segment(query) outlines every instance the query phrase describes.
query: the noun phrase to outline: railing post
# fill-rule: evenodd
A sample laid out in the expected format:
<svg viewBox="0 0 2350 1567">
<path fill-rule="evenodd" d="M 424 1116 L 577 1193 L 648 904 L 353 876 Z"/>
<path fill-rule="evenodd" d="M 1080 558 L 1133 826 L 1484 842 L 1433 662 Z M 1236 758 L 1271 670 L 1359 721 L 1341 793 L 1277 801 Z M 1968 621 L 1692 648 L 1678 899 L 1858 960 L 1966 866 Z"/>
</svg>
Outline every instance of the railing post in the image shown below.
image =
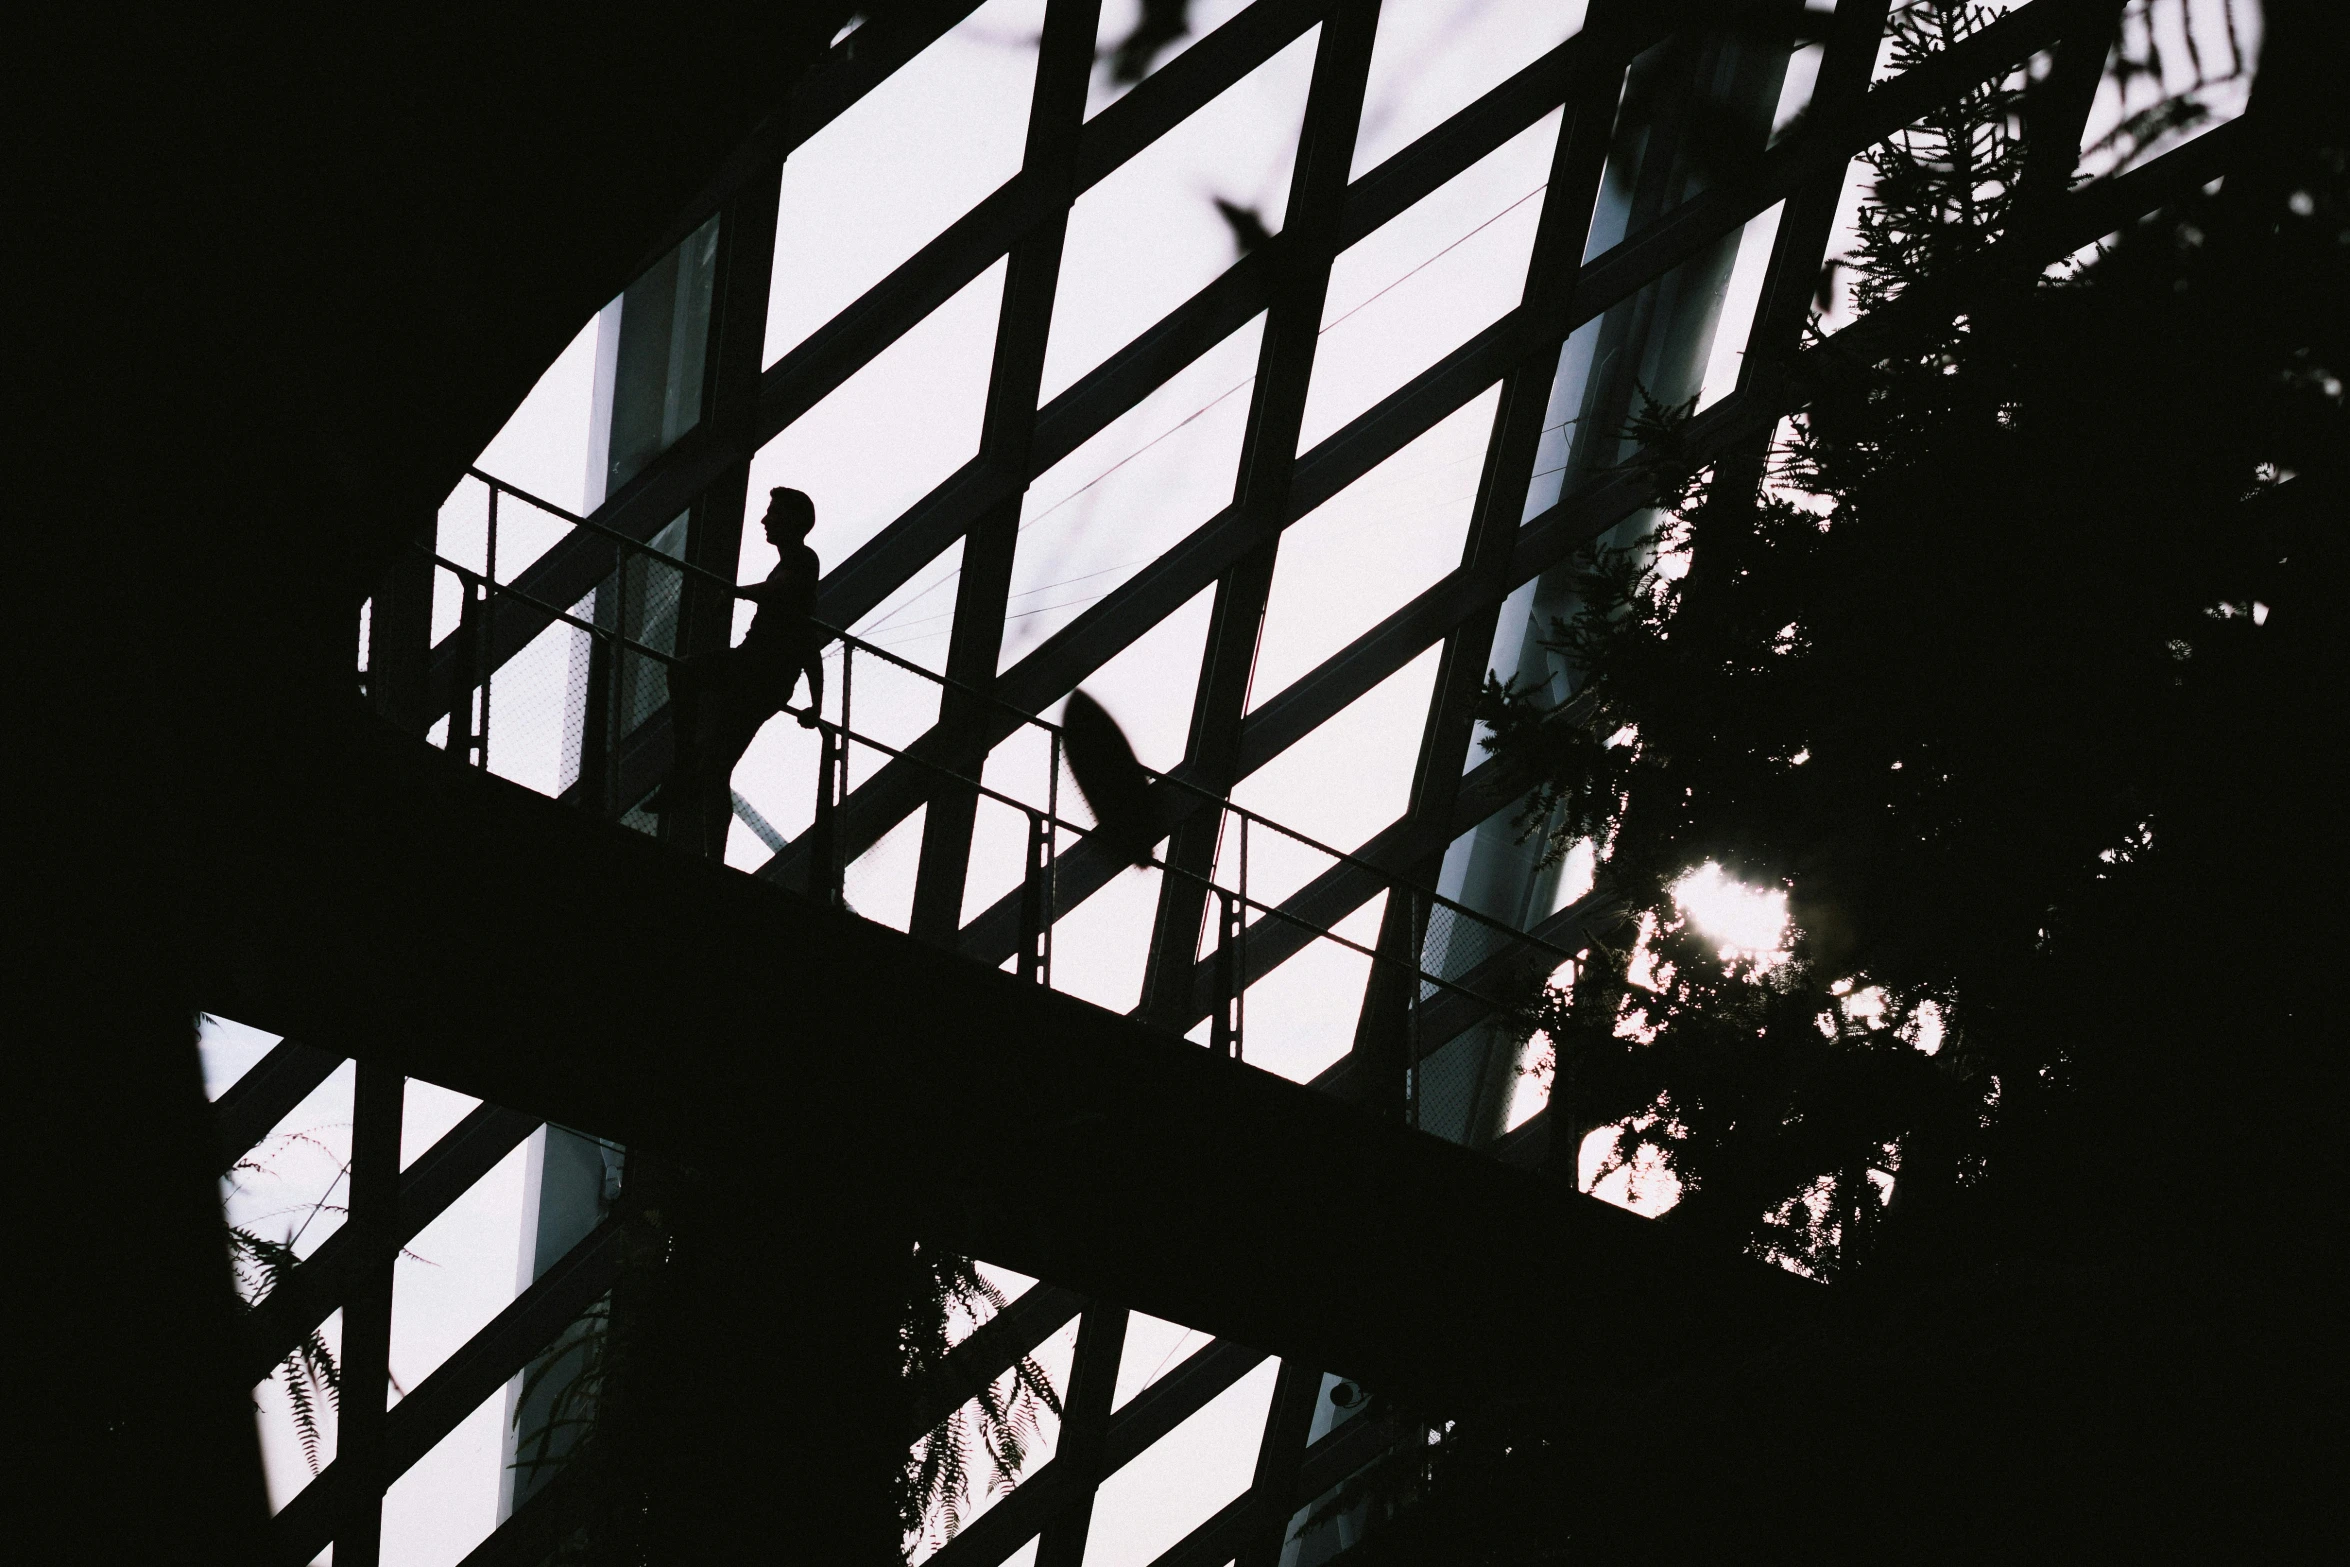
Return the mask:
<svg viewBox="0 0 2350 1567">
<path fill-rule="evenodd" d="M 633 802 L 622 797 L 624 747 L 629 731 L 629 698 L 632 676 L 627 648 L 633 557 L 625 551 L 616 555 L 612 583 L 612 602 L 610 618 L 599 612 L 596 621 L 607 626 L 609 674 L 605 689 L 605 813 L 613 818 L 623 816 Z"/>
<path fill-rule="evenodd" d="M 1410 957 L 1408 983 L 1404 1062 L 1405 1067 L 1404 1088 L 1405 1123 L 1416 1130 L 1421 1124 L 1421 1094 L 1422 1054 L 1421 1019 L 1425 974 L 1424 967 L 1428 905 L 1420 889 L 1415 886 L 1408 890 Z"/>
<path fill-rule="evenodd" d="M 472 648 L 475 655 L 475 674 L 479 691 L 478 766 L 485 771 L 489 770 L 492 685 L 494 674 L 493 649 L 496 608 L 500 488 L 492 484 L 488 490 L 485 560 L 479 621 Z"/>
<path fill-rule="evenodd" d="M 1046 810 L 1047 830 L 1041 982 L 1050 988 L 1051 982 L 1054 935 L 1058 914 L 1058 785 L 1060 776 L 1062 736 L 1058 729 L 1048 730 L 1049 767 Z"/>
<path fill-rule="evenodd" d="M 1234 948 L 1236 973 L 1233 994 L 1234 1023 L 1233 1028 L 1234 1058 L 1241 1059 L 1244 1054 L 1246 995 L 1249 979 L 1247 960 L 1247 943 L 1250 816 L 1244 812 L 1239 815 L 1239 830 L 1236 913 L 1229 928 L 1229 938 Z"/>
<path fill-rule="evenodd" d="M 443 750 L 471 761 L 475 742 L 474 682 L 481 666 L 482 625 L 475 586 L 466 573 L 455 571 L 461 596 L 456 655 L 453 664 L 457 684 L 451 698 Z"/>
<path fill-rule="evenodd" d="M 808 891 L 829 907 L 838 907 L 842 900 L 843 873 L 838 850 L 837 810 L 841 792 L 841 774 L 845 764 L 845 734 L 827 726 L 820 729 L 820 754 L 814 819 L 811 826 Z"/>
<path fill-rule="evenodd" d="M 1052 866 L 1048 820 L 1045 814 L 1032 810 L 1028 813 L 1029 831 L 1021 911 L 1021 945 L 1017 963 L 1019 978 L 1030 983 L 1047 983 L 1046 950 L 1050 921 L 1046 907 Z"/>
<path fill-rule="evenodd" d="M 1217 1002 L 1211 1028 L 1211 1046 L 1218 1055 L 1237 1060 L 1242 1046 L 1239 1007 L 1242 979 L 1237 962 L 1242 912 L 1234 893 L 1224 888 L 1212 887 L 1219 906 L 1219 937 L 1215 967 Z"/>
</svg>

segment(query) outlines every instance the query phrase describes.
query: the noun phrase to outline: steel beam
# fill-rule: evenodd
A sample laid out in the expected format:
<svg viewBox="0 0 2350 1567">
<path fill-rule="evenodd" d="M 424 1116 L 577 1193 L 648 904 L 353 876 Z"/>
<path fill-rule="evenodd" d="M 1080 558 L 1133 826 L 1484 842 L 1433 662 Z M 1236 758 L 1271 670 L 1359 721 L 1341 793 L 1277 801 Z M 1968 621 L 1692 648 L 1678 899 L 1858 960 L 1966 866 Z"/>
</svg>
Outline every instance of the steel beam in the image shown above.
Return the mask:
<svg viewBox="0 0 2350 1567">
<path fill-rule="evenodd" d="M 917 1440 L 994 1382 L 1022 1358 L 1088 1307 L 1085 1296 L 1039 1282 L 977 1328 L 951 1351 L 940 1365 L 912 1390 L 909 1441 Z"/>
<path fill-rule="evenodd" d="M 218 1172 L 226 1174 L 284 1118 L 332 1075 L 343 1059 L 287 1039 L 275 1046 L 214 1102 L 212 1110 L 219 1137 Z"/>
<path fill-rule="evenodd" d="M 704 421 L 716 435 L 735 443 L 747 442 L 755 426 L 774 258 L 782 165 L 780 157 L 748 181 L 721 211 L 718 262 L 709 335 Z M 748 457 L 721 472 L 693 503 L 684 554 L 689 563 L 728 583 L 737 579 L 747 503 Z M 722 651 L 731 643 L 735 600 L 708 580 L 681 573 L 676 651 L 686 657 Z M 732 814 L 728 781 L 715 778 L 681 810 L 664 814 L 661 835 L 711 857 L 722 857 Z M 625 777 L 626 736 L 609 736 L 622 745 Z M 642 798 L 625 795 L 615 806 Z"/>
<path fill-rule="evenodd" d="M 1097 1302 L 1089 1306 L 1081 1320 L 1053 1463 L 1065 1476 L 1066 1501 L 1041 1532 L 1034 1567 L 1083 1567 L 1095 1491 L 1108 1472 L 1104 1467 L 1112 1405 L 1130 1317 L 1124 1309 Z"/>
<path fill-rule="evenodd" d="M 537 1118 L 486 1104 L 477 1107 L 398 1175 L 396 1206 L 388 1220 L 380 1217 L 371 1225 L 345 1224 L 255 1306 L 250 1316 L 240 1378 L 248 1386 L 261 1380 L 293 1353 L 303 1338 L 349 1298 L 356 1285 L 379 1267 L 387 1267 L 405 1245 L 475 1185 L 540 1125 Z"/>
<path fill-rule="evenodd" d="M 389 1387 L 388 1365 L 397 1245 L 381 1244 L 398 1225 L 399 1161 L 405 1081 L 397 1067 L 377 1060 L 357 1063 L 345 1233 L 357 1232 L 364 1260 L 353 1272 L 343 1310 L 337 1399 L 337 1464 L 345 1475 L 335 1512 L 335 1559 L 349 1567 L 375 1567 L 381 1556 L 382 1494 L 392 1477 L 384 1468 L 384 1440 Z"/>
<path fill-rule="evenodd" d="M 1507 575 L 1548 408 L 1564 337 L 1518 361 L 1502 381 L 1457 575 L 1489 602 L 1446 632 L 1434 682 L 1405 814 L 1406 831 L 1422 841 L 1407 848 L 1406 884 L 1435 886 L 1452 824 L 1476 700 L 1482 688 Z M 1522 293 L 1521 309 L 1572 287 L 1586 250 L 1591 223 L 1615 132 L 1623 80 L 1612 74 L 1589 81 L 1565 106 Z M 1376 950 L 1410 965 L 1382 964 L 1368 977 L 1353 1049 L 1364 1061 L 1354 1086 L 1389 1115 L 1403 1116 L 1409 1054 L 1407 1021 L 1416 1001 L 1423 928 L 1413 899 L 1390 897 L 1382 912 Z M 1601 0 L 1596 13 L 1603 17 L 1629 9 L 1625 0 Z"/>
<path fill-rule="evenodd" d="M 1035 74 L 1021 182 L 1050 213 L 1012 245 L 1003 290 L 977 461 L 1007 478 L 1006 490 L 966 531 L 944 674 L 956 685 L 942 693 L 938 729 L 955 737 L 983 734 L 992 708 L 985 695 L 996 679 L 1045 359 L 1099 22 L 1100 0 L 1054 0 L 1048 9 Z M 915 936 L 951 945 L 959 929 L 977 800 L 974 790 L 950 785 L 933 796 L 926 814 L 910 919 Z"/>
<path fill-rule="evenodd" d="M 1313 372 L 1331 265 L 1338 254 L 1345 195 L 1379 18 L 1379 0 L 1341 0 L 1320 35 L 1282 229 L 1289 264 L 1267 308 L 1229 515 L 1257 541 L 1220 570 L 1201 659 L 1184 763 L 1211 793 L 1222 796 L 1236 780 L 1238 730 L 1247 704 L 1281 528 L 1290 520 L 1301 425 Z M 1205 894 L 1203 879 L 1212 875 L 1223 823 L 1220 811 L 1185 819 L 1170 839 L 1145 970 L 1144 1010 L 1154 1015 L 1170 1009 L 1198 954 Z"/>
<path fill-rule="evenodd" d="M 523 1369 L 540 1350 L 609 1288 L 618 1276 L 623 1228 L 610 1220 L 584 1239 L 390 1411 L 383 1421 L 377 1486 L 388 1486 L 433 1448 L 471 1412 Z M 309 1563 L 334 1537 L 347 1490 L 361 1481 L 340 1455 L 275 1515 L 269 1529 L 274 1557 L 286 1567 Z"/>
</svg>

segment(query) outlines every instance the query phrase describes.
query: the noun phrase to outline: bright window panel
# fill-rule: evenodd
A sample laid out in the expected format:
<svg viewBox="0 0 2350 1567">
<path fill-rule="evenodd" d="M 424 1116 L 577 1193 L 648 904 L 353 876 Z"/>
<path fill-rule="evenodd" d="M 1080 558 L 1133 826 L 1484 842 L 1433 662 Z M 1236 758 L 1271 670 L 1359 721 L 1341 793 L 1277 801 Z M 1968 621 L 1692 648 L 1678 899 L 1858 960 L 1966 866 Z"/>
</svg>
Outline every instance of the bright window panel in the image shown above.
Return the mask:
<svg viewBox="0 0 2350 1567">
<path fill-rule="evenodd" d="M 2110 56 L 2086 125 L 2080 173 L 2095 177 L 2134 167 L 2243 113 L 2262 36 L 2261 8 L 2250 0 L 2134 0 L 2125 10 L 2120 46 Z M 2148 113 L 2164 102 L 2181 98 L 2197 104 L 2200 117 L 2168 129 Z M 2131 73 L 2126 89 L 2118 66 L 2125 57 L 2139 66 L 2159 65 L 2154 75 Z"/>
<path fill-rule="evenodd" d="M 1085 1556 L 1086 1567 L 1145 1567 L 1247 1489 L 1252 1480 L 1266 1414 L 1278 1374 L 1278 1362 L 1267 1360 L 1106 1481 L 1097 1490 Z"/>
<path fill-rule="evenodd" d="M 410 1392 L 513 1301 L 517 1281 L 528 1139 L 524 1140 L 484 1177 L 408 1243 L 394 1271 L 394 1305 L 390 1365 L 398 1386 Z M 491 1476 L 490 1505 L 496 1505 L 496 1477 Z"/>
<path fill-rule="evenodd" d="M 918 864 L 921 835 L 927 809 L 925 805 L 896 826 L 846 868 L 843 893 L 851 909 L 864 918 L 902 930 L 908 929 Z"/>
<path fill-rule="evenodd" d="M 741 581 L 762 580 L 777 559 L 756 524 L 770 488 L 789 485 L 811 495 L 818 519 L 808 542 L 829 570 L 977 454 L 1005 266 L 999 261 L 853 375 L 759 451 L 750 464 L 748 516 L 741 558 Z"/>
<path fill-rule="evenodd" d="M 477 1098 L 411 1077 L 404 1082 L 400 1165 L 404 1171 L 482 1103 Z"/>
<path fill-rule="evenodd" d="M 217 1101 L 281 1041 L 281 1037 L 232 1020 L 205 1014 L 199 1026 L 199 1055 L 208 1100 Z"/>
<path fill-rule="evenodd" d="M 1023 884 L 1027 861 L 1030 821 L 1025 811 L 984 796 L 978 802 L 961 921 L 967 923 Z M 1062 820 L 1074 822 L 1085 820 L 1080 797 L 1063 766 L 1057 803 L 1052 792 L 1053 754 L 1048 730 L 1027 724 L 989 754 L 981 780 L 993 789 L 1040 810 L 1055 809 Z M 1060 834 L 1060 852 L 1066 853 L 1077 841 L 1073 833 Z"/>
<path fill-rule="evenodd" d="M 592 418 L 599 317 L 592 317 L 549 367 L 473 465 L 539 498 L 577 514 L 584 511 L 590 485 Z M 525 559 L 507 560 L 506 539 L 501 538 L 501 575 Z"/>
<path fill-rule="evenodd" d="M 506 1389 L 502 1388 L 486 1399 L 386 1490 L 383 1503 L 381 1560 L 405 1567 L 456 1567 L 497 1528 Z"/>
<path fill-rule="evenodd" d="M 1351 851 L 1401 816 L 1406 805 L 1440 648 L 1432 647 L 1304 739 L 1242 781 L 1233 793 L 1234 802 L 1341 851 Z M 1260 828 L 1251 834 L 1251 896 L 1275 904 L 1329 865 L 1327 858 L 1305 847 L 1282 848 L 1276 834 Z"/>
<path fill-rule="evenodd" d="M 964 541 L 958 539 L 886 597 L 849 629 L 858 639 L 936 673 L 943 673 L 958 594 Z M 738 624 L 747 631 L 749 614 L 738 610 Z M 863 717 L 855 723 L 860 733 L 869 732 Z M 840 655 L 837 644 L 828 655 L 836 661 Z M 861 662 L 860 668 L 879 667 Z"/>
<path fill-rule="evenodd" d="M 764 358 L 771 363 L 872 288 L 944 229 L 1018 172 L 1022 161 L 1044 0 L 990 0 L 791 154 L 784 167 Z"/>
<path fill-rule="evenodd" d="M 1008 668 L 1231 503 L 1262 328 L 1261 315 L 1187 367 L 1034 481 L 1024 501 L 999 668 Z"/>
<path fill-rule="evenodd" d="M 314 1472 L 297 1433 L 294 1407 L 285 1375 L 279 1371 L 255 1386 L 254 1401 L 266 1489 L 272 1514 L 280 1512 L 310 1483 Z M 316 1463 L 320 1471 L 333 1462 L 337 1446 L 336 1411 L 331 1397 L 315 1387 L 309 1394 L 317 1425 Z M 342 1354 L 342 1313 L 338 1309 L 321 1323 L 317 1333 L 339 1368 Z"/>
<path fill-rule="evenodd" d="M 1204 589 L 1080 683 L 1117 720 L 1144 766 L 1163 772 L 1177 768 L 1185 754 L 1200 665 L 1213 606 L 1214 588 Z"/>
<path fill-rule="evenodd" d="M 1130 1312 L 1112 1404 L 1113 1411 L 1123 1407 L 1136 1395 L 1211 1343 L 1214 1335 L 1138 1312 Z"/>
<path fill-rule="evenodd" d="M 1381 163 L 1581 29 L 1586 7 L 1582 0 L 1383 0 L 1353 164 L 1353 178 Z"/>
<path fill-rule="evenodd" d="M 1251 709 L 1260 706 L 1459 566 L 1498 397 L 1498 386 L 1471 401 L 1283 533 L 1251 689 Z"/>
<path fill-rule="evenodd" d="M 1104 888 L 1062 917 L 1055 927 L 1053 988 L 1118 1013 L 1129 1012 L 1139 1004 L 1162 873 L 1155 869 L 1127 869 L 1117 874 Z"/>
<path fill-rule="evenodd" d="M 1067 1393 L 1079 1324 L 1074 1318 L 1036 1347 L 1032 1354 L 1056 1392 Z M 1058 1444 L 1059 1420 L 1048 1408 L 1037 1410 L 1038 1434 L 1029 1446 L 1019 1473 L 1011 1477 L 1016 1481 L 1034 1474 L 1052 1459 Z M 960 1509 L 961 1522 L 965 1528 L 1008 1494 L 990 1487 L 986 1458 L 980 1454 L 974 1463 L 973 1490 Z M 936 1553 L 943 1542 L 935 1525 L 908 1555 L 911 1563 L 918 1564 Z M 976 1432 L 976 1400 L 962 1407 L 967 1431 Z M 1021 1553 L 1015 1553 L 1005 1567 L 1021 1561 Z M 1033 1560 L 1033 1544 L 1028 1549 L 1028 1559 Z"/>
<path fill-rule="evenodd" d="M 1344 253 L 1333 266 L 1299 449 L 1307 450 L 1519 304 L 1560 116 L 1554 111 Z"/>
<path fill-rule="evenodd" d="M 1730 273 L 1699 394 L 1698 407 L 1700 412 L 1735 390 L 1744 365 L 1755 316 L 1785 204 L 1779 203 L 1750 219 L 1740 234 L 1736 261 Z"/>
<path fill-rule="evenodd" d="M 1281 227 L 1317 34 L 1311 30 L 1081 196 L 1071 210 L 1044 372 L 1043 397 L 1052 398 L 1214 279 L 1241 254 L 1235 222 L 1257 221 L 1269 232 Z M 1217 205 L 1220 199 L 1246 215 L 1228 221 Z"/>
<path fill-rule="evenodd" d="M 556 621 L 495 672 L 491 680 L 490 769 L 499 775 L 549 797 L 559 795 L 576 774 L 578 714 L 573 711 L 574 689 L 585 692 L 586 634 L 566 623 Z"/>
<path fill-rule="evenodd" d="M 1250 987 L 1246 999 L 1243 1053 L 1248 1064 L 1297 1082 L 1310 1082 L 1351 1050 L 1364 994 L 1373 965 L 1371 959 L 1332 940 L 1317 939 Z M 1387 897 L 1383 892 L 1336 924 L 1334 934 L 1374 949 Z M 1286 922 L 1271 920 L 1261 926 L 1266 934 L 1281 930 Z"/>
</svg>

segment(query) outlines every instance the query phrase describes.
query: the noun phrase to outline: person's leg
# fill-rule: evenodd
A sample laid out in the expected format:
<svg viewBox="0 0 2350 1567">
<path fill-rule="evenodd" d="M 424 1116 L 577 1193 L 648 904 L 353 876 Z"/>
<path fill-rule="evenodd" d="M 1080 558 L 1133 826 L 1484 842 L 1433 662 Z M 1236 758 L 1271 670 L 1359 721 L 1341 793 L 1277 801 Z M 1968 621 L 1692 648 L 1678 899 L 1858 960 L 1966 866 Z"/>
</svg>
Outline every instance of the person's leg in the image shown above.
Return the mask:
<svg viewBox="0 0 2350 1567">
<path fill-rule="evenodd" d="M 672 760 L 662 785 L 646 803 L 646 809 L 659 814 L 686 799 L 703 770 L 706 695 L 711 684 L 709 659 L 689 657 L 669 666 L 667 677 L 671 712 Z"/>
<path fill-rule="evenodd" d="M 809 714 L 799 719 L 802 727 L 815 728 L 823 709 L 824 687 L 824 676 L 821 644 L 812 645 L 804 652 L 799 673 L 804 673 L 809 689 Z"/>
<path fill-rule="evenodd" d="M 777 711 L 773 703 L 745 693 L 726 691 L 707 704 L 700 760 L 700 779 L 730 789 L 732 772 L 769 717 Z"/>
</svg>

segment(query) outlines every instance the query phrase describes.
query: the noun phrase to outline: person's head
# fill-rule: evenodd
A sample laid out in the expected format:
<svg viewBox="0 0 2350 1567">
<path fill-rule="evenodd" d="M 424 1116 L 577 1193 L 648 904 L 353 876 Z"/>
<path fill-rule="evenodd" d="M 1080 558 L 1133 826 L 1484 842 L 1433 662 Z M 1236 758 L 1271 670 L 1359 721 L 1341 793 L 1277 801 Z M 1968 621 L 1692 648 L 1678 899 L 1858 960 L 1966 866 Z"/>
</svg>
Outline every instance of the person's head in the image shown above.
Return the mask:
<svg viewBox="0 0 2350 1567">
<path fill-rule="evenodd" d="M 770 494 L 770 502 L 763 523 L 769 541 L 777 545 L 804 540 L 814 526 L 815 512 L 812 500 L 805 492 L 787 487 L 775 487 Z"/>
</svg>

